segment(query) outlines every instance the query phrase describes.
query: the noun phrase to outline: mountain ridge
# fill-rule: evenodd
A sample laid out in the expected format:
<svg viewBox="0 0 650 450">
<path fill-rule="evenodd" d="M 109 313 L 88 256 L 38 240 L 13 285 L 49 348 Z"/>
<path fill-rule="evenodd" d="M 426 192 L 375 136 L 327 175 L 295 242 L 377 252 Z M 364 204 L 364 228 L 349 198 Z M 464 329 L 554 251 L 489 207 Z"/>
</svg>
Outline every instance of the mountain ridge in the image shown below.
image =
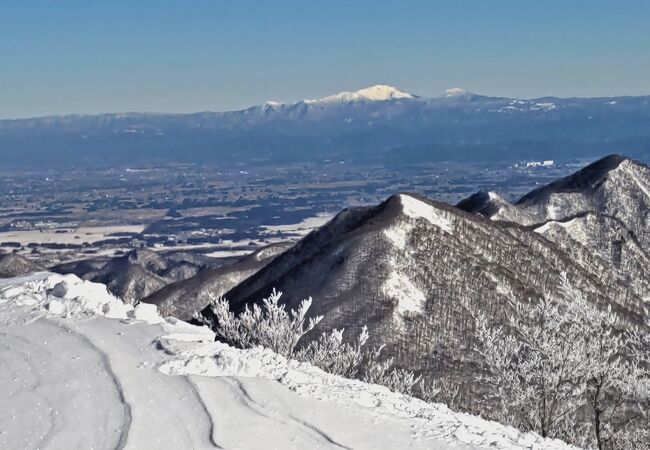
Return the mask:
<svg viewBox="0 0 650 450">
<path fill-rule="evenodd" d="M 608 264 L 585 247 L 577 246 L 570 254 L 543 235 L 521 225 L 495 222 L 440 202 L 402 193 L 394 195 L 375 207 L 347 208 L 321 228 L 314 231 L 258 272 L 225 294 L 234 311 L 240 311 L 251 303 L 259 302 L 275 288 L 283 292 L 283 300 L 289 308 L 295 308 L 303 298 L 313 297 L 312 313 L 326 316 L 314 333 L 330 328 L 344 328 L 353 335 L 364 325 L 368 326 L 373 346 L 386 344 L 385 356 L 394 358 L 398 365 L 421 374 L 427 378 L 452 379 L 466 386 L 479 363 L 472 343 L 474 316 L 484 313 L 497 322 L 504 319 L 517 304 L 525 304 L 547 294 L 556 294 L 564 273 L 600 307 L 610 305 L 625 323 L 642 324 L 645 313 L 642 300 Z M 468 391 L 463 394 L 469 405 L 476 400 L 476 394 Z M 207 307 L 202 314 L 212 317 Z"/>
<path fill-rule="evenodd" d="M 23 256 L 13 253 L 0 253 L 0 278 L 10 278 L 35 272 L 46 271 L 45 267 Z"/>
<path fill-rule="evenodd" d="M 366 163 L 397 164 L 444 161 L 500 161 L 539 158 L 545 159 L 576 158 L 621 151 L 636 157 L 650 155 L 650 135 L 646 125 L 650 120 L 650 97 L 633 97 L 566 99 L 546 97 L 531 100 L 483 96 L 456 90 L 435 98 L 422 97 L 388 86 L 375 86 L 357 91 L 340 93 L 318 100 L 303 100 L 291 103 L 270 102 L 235 111 L 181 114 L 147 113 L 54 116 L 0 121 L 0 162 L 9 165 L 38 164 L 42 165 L 81 164 L 95 165 L 161 162 L 218 162 L 222 164 L 269 164 L 338 158 Z"/>
<path fill-rule="evenodd" d="M 531 191 L 513 204 L 503 199 L 497 200 L 497 194 L 477 193 L 460 202 L 457 207 L 498 222 L 523 225 L 547 237 L 569 252 L 576 246 L 584 246 L 611 264 L 622 275 L 626 277 L 639 295 L 650 298 L 650 287 L 647 282 L 650 277 L 650 192 L 650 167 L 640 162 L 620 155 L 614 154 L 605 157 L 567 176 Z"/>
<path fill-rule="evenodd" d="M 535 197 L 549 193 L 580 191 L 590 187 L 594 187 L 596 183 L 600 182 L 613 170 L 617 168 L 625 161 L 629 161 L 631 159 L 618 154 L 611 154 L 594 162 L 574 173 L 539 188 L 533 190 L 519 199 L 516 203 L 518 205 L 523 205 Z M 640 163 L 635 161 L 636 165 Z"/>
<path fill-rule="evenodd" d="M 214 262 L 209 258 L 184 252 L 162 254 L 146 248 L 132 250 L 125 254 L 102 261 L 84 260 L 56 265 L 50 270 L 64 274 L 72 273 L 83 279 L 105 284 L 112 294 L 120 298 L 127 303 L 133 304 L 174 282 L 180 281 L 194 276 Z"/>
<path fill-rule="evenodd" d="M 212 301 L 216 299 L 273 260 L 278 254 L 293 246 L 292 241 L 265 246 L 244 257 L 239 258 L 234 262 L 211 268 L 206 268 L 199 271 L 194 275 L 171 283 L 140 299 L 141 302 L 155 304 L 162 316 L 173 316 L 186 321 L 192 320 L 194 313 L 201 310 Z"/>
<path fill-rule="evenodd" d="M 552 101 L 589 101 L 610 103 L 617 100 L 641 99 L 650 101 L 650 94 L 644 95 L 590 96 L 580 97 L 563 97 L 557 96 L 525 97 L 495 96 L 476 93 L 467 91 L 461 88 L 451 88 L 444 90 L 439 96 L 429 96 L 414 94 L 394 86 L 387 84 L 378 83 L 352 91 L 344 91 L 318 98 L 308 98 L 292 101 L 286 101 L 268 100 L 262 103 L 235 109 L 225 110 L 215 110 L 211 109 L 191 112 L 124 111 L 92 113 L 78 113 L 52 114 L 12 118 L 1 118 L 0 122 L 16 122 L 36 120 L 73 119 L 100 117 L 113 117 L 117 119 L 131 117 L 156 116 L 160 117 L 167 116 L 171 117 L 192 116 L 209 114 L 216 115 L 238 113 L 266 106 L 292 106 L 300 104 L 336 103 L 340 101 L 368 100 L 373 101 L 402 100 L 431 101 L 443 101 L 447 99 L 459 99 L 464 100 L 479 99 L 502 100 L 537 103 Z"/>
</svg>

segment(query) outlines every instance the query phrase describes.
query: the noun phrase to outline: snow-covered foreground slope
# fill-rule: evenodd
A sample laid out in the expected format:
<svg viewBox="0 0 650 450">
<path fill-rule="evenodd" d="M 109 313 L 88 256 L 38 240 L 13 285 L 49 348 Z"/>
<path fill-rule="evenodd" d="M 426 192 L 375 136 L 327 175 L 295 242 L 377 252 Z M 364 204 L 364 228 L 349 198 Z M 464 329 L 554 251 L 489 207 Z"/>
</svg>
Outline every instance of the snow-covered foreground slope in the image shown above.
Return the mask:
<svg viewBox="0 0 650 450">
<path fill-rule="evenodd" d="M 545 440 L 534 434 L 522 434 L 513 429 L 468 415 L 451 412 L 442 405 L 432 405 L 391 392 L 386 389 L 332 376 L 308 365 L 287 360 L 265 349 L 241 351 L 213 341 L 212 331 L 172 319 L 162 320 L 151 304 L 132 308 L 108 294 L 103 285 L 82 281 L 76 277 L 43 273 L 0 281 L 0 448 L 105 449 L 122 448 L 145 449 L 192 449 L 215 448 L 265 449 L 344 448 L 436 449 L 495 448 L 569 448 L 561 442 Z"/>
</svg>

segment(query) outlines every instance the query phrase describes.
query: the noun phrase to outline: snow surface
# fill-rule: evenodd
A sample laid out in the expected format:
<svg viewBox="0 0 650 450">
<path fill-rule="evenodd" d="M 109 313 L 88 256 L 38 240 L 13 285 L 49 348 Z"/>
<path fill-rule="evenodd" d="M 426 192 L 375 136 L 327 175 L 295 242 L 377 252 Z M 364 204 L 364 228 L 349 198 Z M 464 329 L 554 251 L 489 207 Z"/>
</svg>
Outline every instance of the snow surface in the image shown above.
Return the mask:
<svg viewBox="0 0 650 450">
<path fill-rule="evenodd" d="M 452 222 L 447 218 L 437 209 L 426 203 L 408 195 L 400 194 L 399 198 L 403 214 L 408 217 L 416 219 L 422 218 L 430 222 L 430 223 L 448 233 L 453 233 L 454 228 Z M 407 241 L 409 233 L 413 230 L 414 226 L 410 223 L 399 221 L 399 222 L 386 228 L 384 234 L 398 249 L 403 250 L 407 247 Z"/>
<path fill-rule="evenodd" d="M 650 199 L 650 186 L 645 182 L 644 177 L 639 175 L 637 171 L 643 170 L 638 165 L 628 160 L 622 162 L 616 170 L 620 170 L 629 175 L 638 187 L 640 191 L 644 193 L 647 198 Z"/>
<path fill-rule="evenodd" d="M 410 99 L 415 98 L 413 95 L 388 85 L 377 84 L 366 88 L 355 91 L 346 91 L 319 99 L 315 100 L 305 100 L 306 103 L 333 103 L 355 101 L 361 100 L 372 101 L 382 101 L 398 99 Z"/>
<path fill-rule="evenodd" d="M 407 225 L 399 224 L 399 225 L 388 227 L 384 230 L 384 235 L 396 246 L 401 250 L 405 249 L 407 245 L 407 241 L 408 233 L 411 231 L 412 227 Z"/>
<path fill-rule="evenodd" d="M 351 448 L 430 449 L 505 448 L 556 449 L 571 448 L 564 444 L 472 416 L 453 412 L 439 404 L 430 404 L 389 391 L 385 388 L 329 375 L 310 365 L 286 359 L 265 349 L 240 350 L 215 342 L 212 331 L 171 318 L 162 319 L 152 308 L 123 305 L 101 285 L 82 281 L 74 275 L 38 274 L 0 281 L 0 399 L 0 448 L 108 449 L 119 448 L 148 449 L 197 449 L 220 448 L 257 449 Z"/>
<path fill-rule="evenodd" d="M 411 196 L 402 194 L 399 197 L 401 202 L 404 214 L 412 218 L 423 218 L 427 220 L 435 226 L 449 233 L 453 233 L 453 223 L 447 218 L 437 209 L 430 205 Z"/>
<path fill-rule="evenodd" d="M 424 293 L 413 284 L 407 276 L 395 272 L 391 272 L 381 287 L 385 295 L 397 301 L 397 313 L 402 314 L 407 312 L 416 313 L 422 313 L 427 298 Z"/>
<path fill-rule="evenodd" d="M 447 98 L 453 97 L 457 97 L 465 95 L 469 93 L 465 90 L 461 88 L 449 88 L 444 91 L 444 97 L 449 97 Z"/>
<path fill-rule="evenodd" d="M 535 229 L 537 233 L 544 235 L 551 231 L 553 227 L 559 227 L 565 229 L 572 238 L 583 245 L 589 245 L 590 238 L 590 234 L 585 227 L 585 221 L 578 218 L 574 218 L 567 221 L 556 221 L 550 220 Z"/>
</svg>

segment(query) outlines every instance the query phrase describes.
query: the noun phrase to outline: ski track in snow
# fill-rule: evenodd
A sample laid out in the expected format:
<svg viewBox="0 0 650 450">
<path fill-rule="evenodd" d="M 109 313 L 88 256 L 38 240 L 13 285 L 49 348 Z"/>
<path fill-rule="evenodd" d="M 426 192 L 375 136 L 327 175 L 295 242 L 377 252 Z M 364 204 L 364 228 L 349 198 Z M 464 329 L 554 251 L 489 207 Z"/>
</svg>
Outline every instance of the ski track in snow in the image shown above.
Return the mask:
<svg viewBox="0 0 650 450">
<path fill-rule="evenodd" d="M 254 399 L 249 392 L 242 380 L 235 378 L 227 378 L 223 380 L 234 389 L 232 390 L 241 394 L 243 400 L 250 409 L 260 416 L 273 422 L 289 429 L 296 428 L 306 432 L 307 435 L 312 435 L 315 444 L 320 444 L 327 443 L 339 448 L 349 449 L 349 447 L 344 446 L 336 442 L 324 432 L 317 427 L 303 420 L 298 419 L 291 415 L 280 415 L 277 410 L 266 407 L 263 403 Z"/>
<path fill-rule="evenodd" d="M 207 417 L 210 425 L 210 430 L 209 432 L 210 440 L 213 446 L 218 449 L 223 449 L 223 447 L 217 443 L 216 438 L 216 427 L 212 416 L 205 402 L 203 397 L 200 393 L 197 386 L 194 382 L 190 376 L 187 379 L 192 391 L 195 396 L 196 401 L 200 404 L 203 414 Z"/>
<path fill-rule="evenodd" d="M 100 357 L 107 374 L 111 379 L 118 393 L 120 403 L 123 405 L 123 417 L 122 424 L 120 428 L 120 437 L 116 449 L 121 449 L 125 448 L 127 442 L 132 420 L 131 406 L 127 401 L 124 395 L 124 390 L 120 381 L 120 380 L 113 371 L 110 359 L 108 355 L 97 347 L 92 341 L 82 334 L 78 333 L 75 333 L 78 338 L 82 341 Z M 60 326 L 71 332 L 75 332 L 71 328 L 67 327 L 64 323 Z"/>
<path fill-rule="evenodd" d="M 350 449 L 350 448 L 337 442 L 324 431 L 317 426 L 303 419 L 298 418 L 291 414 L 285 416 L 288 420 L 284 420 L 276 416 L 267 409 L 262 402 L 257 401 L 251 396 L 242 379 L 232 378 L 232 382 L 239 388 L 246 399 L 257 411 L 277 422 L 290 428 L 296 427 L 305 431 L 307 435 L 313 435 L 315 441 L 320 444 L 324 443 L 329 444 L 337 448 Z"/>
<path fill-rule="evenodd" d="M 0 416 L 0 448 L 13 449 L 26 448 L 123 448 L 127 441 L 130 422 L 130 411 L 120 392 L 119 382 L 102 356 L 77 334 L 69 332 L 54 321 L 39 319 L 26 326 L 21 324 L 2 328 L 0 351 L 0 389 L 3 406 Z M 17 429 L 13 429 L 12 424 L 19 425 Z"/>
<path fill-rule="evenodd" d="M 239 350 L 215 342 L 213 332 L 173 319 L 163 320 L 148 308 L 123 307 L 103 289 L 70 276 L 41 274 L 10 280 L 0 280 L 0 394 L 0 449 L 66 449 L 281 449 L 430 449 L 509 448 L 561 449 L 567 446 L 472 416 L 450 412 L 444 405 L 431 405 L 393 393 L 384 388 L 335 377 L 303 363 L 291 362 L 265 349 Z M 93 298 L 83 298 L 85 288 Z"/>
</svg>

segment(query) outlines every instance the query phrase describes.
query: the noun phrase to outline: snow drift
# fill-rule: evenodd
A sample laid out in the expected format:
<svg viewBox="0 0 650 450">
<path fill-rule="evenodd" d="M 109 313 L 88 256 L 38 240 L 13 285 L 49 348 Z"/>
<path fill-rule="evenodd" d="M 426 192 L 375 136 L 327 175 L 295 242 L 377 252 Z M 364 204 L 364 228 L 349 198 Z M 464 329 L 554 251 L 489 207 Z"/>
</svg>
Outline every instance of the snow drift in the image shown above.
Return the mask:
<svg viewBox="0 0 650 450">
<path fill-rule="evenodd" d="M 0 398 L 4 399 L 0 419 L 0 448 L 172 448 L 443 448 L 562 449 L 570 446 L 472 416 L 453 412 L 441 404 L 432 404 L 391 392 L 386 388 L 330 375 L 312 366 L 284 358 L 266 349 L 239 350 L 215 341 L 212 331 L 171 318 L 162 319 L 152 305 L 127 306 L 108 293 L 103 285 L 80 280 L 74 275 L 37 274 L 0 281 Z"/>
</svg>

